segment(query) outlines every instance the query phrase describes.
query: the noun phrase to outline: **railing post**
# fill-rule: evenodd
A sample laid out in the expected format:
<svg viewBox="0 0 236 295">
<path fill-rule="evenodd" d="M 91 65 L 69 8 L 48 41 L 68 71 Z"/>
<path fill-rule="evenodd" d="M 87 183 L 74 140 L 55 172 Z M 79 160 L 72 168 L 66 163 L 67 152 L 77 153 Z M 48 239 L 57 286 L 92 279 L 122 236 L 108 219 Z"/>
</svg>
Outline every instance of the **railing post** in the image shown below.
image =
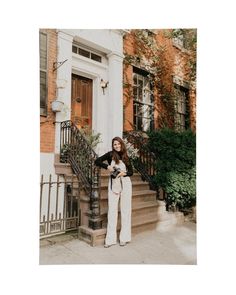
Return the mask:
<svg viewBox="0 0 236 295">
<path fill-rule="evenodd" d="M 89 216 L 89 227 L 93 229 L 94 230 L 102 228 L 102 223 L 100 213 L 100 169 L 93 164 L 92 163 L 92 168 L 94 172 L 93 174 L 93 178 L 91 191 L 90 200 L 90 211 L 91 209 Z"/>
</svg>

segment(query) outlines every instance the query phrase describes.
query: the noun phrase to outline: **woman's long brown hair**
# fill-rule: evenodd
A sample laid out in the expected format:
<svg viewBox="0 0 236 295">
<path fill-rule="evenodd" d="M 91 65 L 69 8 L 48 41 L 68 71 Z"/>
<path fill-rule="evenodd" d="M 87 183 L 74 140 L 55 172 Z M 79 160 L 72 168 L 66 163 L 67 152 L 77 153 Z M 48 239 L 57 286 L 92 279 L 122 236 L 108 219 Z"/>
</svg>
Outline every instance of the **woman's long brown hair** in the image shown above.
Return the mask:
<svg viewBox="0 0 236 295">
<path fill-rule="evenodd" d="M 119 164 L 119 161 L 120 159 L 127 165 L 129 163 L 129 159 L 127 154 L 127 150 L 125 145 L 123 141 L 120 137 L 114 137 L 112 140 L 112 159 L 116 162 L 114 163 Z M 113 147 L 114 141 L 118 141 L 121 145 L 121 159 L 118 153 L 117 154 L 117 150 L 116 152 Z"/>
</svg>

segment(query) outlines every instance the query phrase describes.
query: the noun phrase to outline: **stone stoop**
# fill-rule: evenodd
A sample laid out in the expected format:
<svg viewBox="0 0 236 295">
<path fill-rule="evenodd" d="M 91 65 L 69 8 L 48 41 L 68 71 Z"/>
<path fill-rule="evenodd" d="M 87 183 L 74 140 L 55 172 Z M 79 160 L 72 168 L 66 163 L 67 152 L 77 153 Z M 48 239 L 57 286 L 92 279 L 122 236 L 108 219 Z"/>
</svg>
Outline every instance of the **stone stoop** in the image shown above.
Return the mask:
<svg viewBox="0 0 236 295">
<path fill-rule="evenodd" d="M 178 212 L 167 212 L 165 206 L 165 202 L 156 200 L 156 192 L 149 189 L 149 184 L 141 179 L 140 174 L 136 172 L 131 176 L 132 186 L 132 235 L 134 235 L 144 231 L 153 230 L 164 231 L 169 229 L 175 225 L 184 222 L 184 217 L 182 213 Z M 108 192 L 107 194 L 109 172 L 102 169 L 101 172 L 101 193 L 100 206 L 102 222 L 102 229 L 93 230 L 88 227 L 88 219 L 89 199 L 84 190 L 80 190 L 80 208 L 81 214 L 80 218 L 81 222 L 78 232 L 79 239 L 83 240 L 93 246 L 104 244 L 106 233 L 107 220 Z M 55 172 L 58 174 L 76 178 L 76 175 L 73 175 L 69 164 L 59 163 L 58 158 L 55 164 Z M 119 234 L 120 230 L 120 209 L 118 213 L 117 233 Z M 78 187 L 74 186 L 73 190 L 78 190 Z"/>
<path fill-rule="evenodd" d="M 132 184 L 132 235 L 145 231 L 150 230 L 156 229 L 156 224 L 158 220 L 158 202 L 156 199 L 156 192 L 149 189 L 149 183 L 142 181 L 140 174 L 139 175 L 136 171 L 131 178 Z M 102 222 L 102 229 L 93 230 L 86 225 L 81 225 L 79 228 L 79 239 L 84 240 L 92 246 L 103 245 L 105 241 L 107 221 L 108 199 L 108 180 L 109 174 L 106 170 L 102 170 L 101 179 L 101 193 L 100 206 Z M 118 212 L 117 233 L 119 234 L 121 226 L 120 208 Z"/>
</svg>

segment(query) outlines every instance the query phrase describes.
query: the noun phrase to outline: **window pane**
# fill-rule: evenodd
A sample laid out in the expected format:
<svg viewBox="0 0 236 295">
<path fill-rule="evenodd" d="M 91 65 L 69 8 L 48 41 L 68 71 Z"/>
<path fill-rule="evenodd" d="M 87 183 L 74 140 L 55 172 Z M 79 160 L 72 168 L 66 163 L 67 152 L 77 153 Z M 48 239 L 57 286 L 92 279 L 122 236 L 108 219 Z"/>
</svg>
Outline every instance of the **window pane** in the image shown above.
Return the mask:
<svg viewBox="0 0 236 295">
<path fill-rule="evenodd" d="M 42 33 L 40 33 L 40 69 L 42 69 L 46 70 L 47 68 L 47 35 Z"/>
<path fill-rule="evenodd" d="M 81 48 L 79 48 L 79 54 L 85 57 L 90 58 L 90 52 L 85 50 Z"/>
<path fill-rule="evenodd" d="M 133 94 L 134 100 L 137 100 L 137 87 L 133 87 Z"/>
<path fill-rule="evenodd" d="M 137 128 L 139 130 L 143 130 L 142 117 L 138 117 Z"/>
<path fill-rule="evenodd" d="M 153 127 L 153 107 L 149 105 L 153 102 L 151 99 L 150 81 L 147 75 L 142 75 L 142 73 L 137 73 L 137 69 L 136 71 L 133 75 L 133 84 L 134 106 L 134 124 L 137 130 L 147 131 L 148 130 L 152 127 Z"/>
<path fill-rule="evenodd" d="M 139 77 L 138 82 L 138 86 L 141 88 L 143 88 L 143 79 Z"/>
<path fill-rule="evenodd" d="M 40 107 L 42 108 L 46 108 L 46 72 L 44 72 L 40 71 Z"/>
<path fill-rule="evenodd" d="M 137 74 L 134 73 L 133 76 L 133 84 L 136 85 L 137 85 Z"/>
<path fill-rule="evenodd" d="M 180 117 L 180 124 L 182 128 L 180 129 L 184 130 L 185 128 L 185 117 L 186 116 L 182 115 Z"/>
<path fill-rule="evenodd" d="M 76 46 L 72 46 L 72 51 L 73 53 L 77 53 L 78 48 Z"/>
<path fill-rule="evenodd" d="M 141 103 L 143 100 L 143 91 L 142 87 L 139 87 L 138 90 L 138 99 Z"/>
<path fill-rule="evenodd" d="M 142 105 L 138 103 L 137 106 L 137 116 L 138 116 L 142 117 L 143 115 L 143 110 Z"/>
<path fill-rule="evenodd" d="M 97 61 L 97 62 L 101 62 L 101 56 L 99 56 L 93 53 L 91 53 L 91 59 Z"/>
</svg>

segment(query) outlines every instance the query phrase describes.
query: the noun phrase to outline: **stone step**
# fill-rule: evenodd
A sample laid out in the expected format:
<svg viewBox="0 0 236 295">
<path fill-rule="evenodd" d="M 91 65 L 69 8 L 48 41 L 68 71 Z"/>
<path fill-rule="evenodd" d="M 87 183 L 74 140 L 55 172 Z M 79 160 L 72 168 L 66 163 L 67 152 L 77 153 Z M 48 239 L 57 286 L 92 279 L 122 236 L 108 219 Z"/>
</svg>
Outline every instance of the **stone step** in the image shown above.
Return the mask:
<svg viewBox="0 0 236 295">
<path fill-rule="evenodd" d="M 144 195 L 140 194 L 132 197 L 132 207 L 133 207 L 139 204 L 146 203 L 146 204 L 150 202 L 155 202 L 156 200 L 156 196 L 152 194 L 148 195 Z M 105 199 L 101 199 L 100 202 L 100 210 L 102 211 L 107 210 L 108 205 L 108 201 L 107 198 Z"/>
<path fill-rule="evenodd" d="M 132 182 L 135 181 L 142 181 L 142 178 L 140 174 L 138 173 L 134 173 L 130 178 Z M 107 173 L 101 173 L 101 182 L 106 181 L 108 182 L 108 180 L 110 173 L 106 172 Z"/>
<path fill-rule="evenodd" d="M 135 191 L 145 190 L 149 190 L 149 185 L 148 183 L 143 181 L 135 180 L 133 181 L 132 179 L 132 190 Z M 107 190 L 108 184 L 108 180 L 101 182 L 101 189 L 103 190 Z"/>
<path fill-rule="evenodd" d="M 145 190 L 149 190 L 149 184 L 147 182 L 141 181 L 139 181 L 135 180 L 137 181 L 132 181 L 132 190 L 135 191 Z M 79 186 L 76 175 L 75 177 L 70 175 L 66 177 L 68 181 L 72 181 L 73 178 L 74 184 L 73 188 L 78 188 Z M 105 181 L 101 182 L 101 189 L 102 191 L 105 190 L 107 191 L 108 187 L 108 180 L 103 180 Z M 81 184 L 80 185 L 81 187 Z"/>
<path fill-rule="evenodd" d="M 106 227 L 98 230 L 93 230 L 86 226 L 80 226 L 79 229 L 79 238 L 84 241 L 88 242 L 90 245 L 94 246 L 99 245 L 103 245 L 104 243 L 107 230 Z M 156 225 L 157 219 L 156 215 L 151 215 L 141 220 L 139 219 L 141 218 L 132 218 L 132 235 L 139 233 L 143 231 L 155 229 Z M 117 227 L 117 233 L 119 234 L 120 229 L 120 225 L 118 222 Z"/>
<path fill-rule="evenodd" d="M 156 198 L 156 192 L 151 190 L 143 190 L 139 191 L 133 191 L 132 194 L 132 199 L 139 198 L 145 200 L 146 198 L 151 197 L 151 199 Z M 106 199 L 108 199 L 107 191 L 106 194 L 102 194 L 101 196 L 101 200 Z"/>
<path fill-rule="evenodd" d="M 158 205 L 156 201 L 150 201 L 148 202 L 144 202 L 136 203 L 136 204 L 132 206 L 132 216 L 134 216 L 133 213 L 136 212 L 140 211 L 144 212 L 145 214 L 153 211 L 152 209 L 154 208 L 156 213 L 156 209 Z M 101 210 L 101 214 L 102 216 L 107 215 L 108 209 L 106 208 L 102 209 Z M 120 207 L 119 205 L 118 212 L 118 218 L 120 215 Z M 144 211 L 145 209 L 145 212 Z"/>
<path fill-rule="evenodd" d="M 72 170 L 70 164 L 66 163 L 55 162 L 54 165 L 55 169 L 55 173 L 59 175 L 70 175 L 72 174 Z"/>
<path fill-rule="evenodd" d="M 132 205 L 132 222 L 137 219 L 137 222 L 139 218 L 143 222 L 151 216 L 156 217 L 157 220 L 157 202 L 145 202 L 137 204 L 136 203 L 133 207 Z M 106 227 L 107 223 L 107 208 L 103 208 L 105 209 L 101 210 L 101 216 L 103 223 L 103 227 Z M 120 208 L 118 211 L 118 226 L 120 226 L 121 217 L 120 212 Z"/>
</svg>

